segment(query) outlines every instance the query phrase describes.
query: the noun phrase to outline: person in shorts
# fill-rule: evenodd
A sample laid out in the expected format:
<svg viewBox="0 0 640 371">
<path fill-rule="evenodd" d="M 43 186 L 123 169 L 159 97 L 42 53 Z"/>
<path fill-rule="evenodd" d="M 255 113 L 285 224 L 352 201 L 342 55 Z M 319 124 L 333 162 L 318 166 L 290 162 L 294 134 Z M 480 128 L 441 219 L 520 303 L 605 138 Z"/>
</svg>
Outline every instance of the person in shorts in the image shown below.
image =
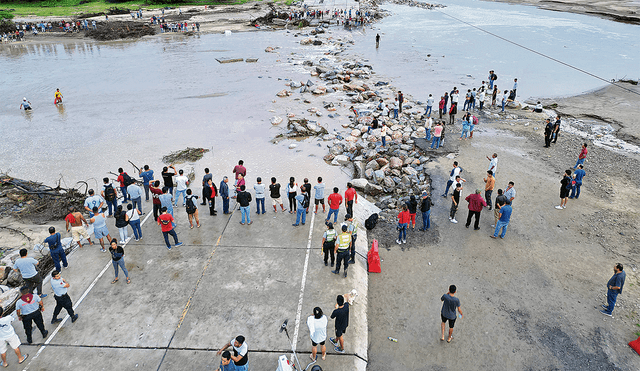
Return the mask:
<svg viewBox="0 0 640 371">
<path fill-rule="evenodd" d="M 560 204 L 554 207 L 560 210 L 565 209 L 572 186 L 571 170 L 567 169 L 564 174 L 562 180 L 560 181 L 561 185 L 560 190 Z"/>
<path fill-rule="evenodd" d="M 326 354 L 326 348 L 325 343 L 327 335 L 326 330 L 328 321 L 321 308 L 316 306 L 313 310 L 313 315 L 309 316 L 307 320 L 307 325 L 309 329 L 312 346 L 312 352 L 310 357 L 313 361 L 317 360 L 317 348 L 318 344 L 321 345 L 322 359 L 325 360 Z"/>
<path fill-rule="evenodd" d="M 93 224 L 94 228 L 94 232 L 95 238 L 99 240 L 101 247 L 101 252 L 106 252 L 105 245 L 103 239 L 105 236 L 109 242 L 111 239 L 108 228 L 106 224 L 106 218 L 103 212 L 99 212 L 98 207 L 93 207 L 93 211 L 94 215 L 90 218 L 89 222 Z"/>
<path fill-rule="evenodd" d="M 22 355 L 19 347 L 21 344 L 20 340 L 13 327 L 12 323 L 15 319 L 11 314 L 3 317 L 4 311 L 2 307 L 0 307 L 0 330 L 0 354 L 2 361 L 2 367 L 8 367 L 6 356 L 7 350 L 7 343 L 14 350 L 18 358 L 18 363 L 21 364 L 28 358 L 29 354 Z"/>
<path fill-rule="evenodd" d="M 339 353 L 345 353 L 344 346 L 344 334 L 348 326 L 349 316 L 349 294 L 339 295 L 337 297 L 335 308 L 330 317 L 333 319 L 335 318 L 335 338 L 330 338 L 330 340 L 334 346 L 334 350 Z"/>
<path fill-rule="evenodd" d="M 195 219 L 197 228 L 200 228 L 199 216 L 198 207 L 198 201 L 197 203 L 198 195 L 193 195 L 191 189 L 186 189 L 186 210 L 188 217 L 190 228 L 193 229 L 193 220 Z"/>
<path fill-rule="evenodd" d="M 317 179 L 318 183 L 313 188 L 315 191 L 314 199 L 315 209 L 314 213 L 317 214 L 319 204 L 323 204 L 322 205 L 323 214 L 325 212 L 324 193 L 325 186 L 322 182 L 322 178 L 318 177 Z"/>
<path fill-rule="evenodd" d="M 457 289 L 455 285 L 450 285 L 448 292 L 444 294 L 441 298 L 443 305 L 441 311 L 441 321 L 442 319 L 441 327 L 442 333 L 440 340 L 443 341 L 445 340 L 445 325 L 448 320 L 449 324 L 449 330 L 447 342 L 450 343 L 452 340 L 453 329 L 455 324 L 456 318 L 456 308 L 460 315 L 460 319 L 462 319 L 463 315 L 460 304 L 460 300 L 454 296 Z"/>
<path fill-rule="evenodd" d="M 71 232 L 73 240 L 76 241 L 80 248 L 82 248 L 81 239 L 86 238 L 90 245 L 94 245 L 90 237 L 83 224 L 88 224 L 85 218 L 81 213 L 76 211 L 75 207 L 71 206 L 69 209 L 69 214 L 65 217 L 66 227 L 67 232 Z"/>
<path fill-rule="evenodd" d="M 270 196 L 272 200 L 272 205 L 274 209 L 274 212 L 278 213 L 277 212 L 277 207 L 278 203 L 281 207 L 283 213 L 285 210 L 283 205 L 283 201 L 282 201 L 280 192 L 281 186 L 280 184 L 276 182 L 276 178 L 272 176 L 271 181 L 271 185 L 269 186 Z"/>
</svg>

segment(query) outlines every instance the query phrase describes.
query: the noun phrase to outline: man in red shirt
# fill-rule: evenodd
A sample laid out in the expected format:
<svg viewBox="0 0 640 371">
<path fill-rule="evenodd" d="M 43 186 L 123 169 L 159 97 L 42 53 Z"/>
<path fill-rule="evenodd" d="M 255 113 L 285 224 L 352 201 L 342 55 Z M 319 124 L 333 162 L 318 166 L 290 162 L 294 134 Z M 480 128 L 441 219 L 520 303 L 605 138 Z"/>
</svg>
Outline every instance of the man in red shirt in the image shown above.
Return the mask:
<svg viewBox="0 0 640 371">
<path fill-rule="evenodd" d="M 162 214 L 158 218 L 158 225 L 160 225 L 163 236 L 168 249 L 171 250 L 171 246 L 169 242 L 168 235 L 173 236 L 176 248 L 184 244 L 178 241 L 177 233 L 174 230 L 174 223 L 175 221 L 172 215 L 168 213 L 166 207 L 161 207 Z"/>
<path fill-rule="evenodd" d="M 397 244 L 406 243 L 406 232 L 410 218 L 410 214 L 406 204 L 403 204 L 401 212 L 398 215 L 398 224 L 397 228 L 399 232 L 398 238 L 396 241 Z"/>
<path fill-rule="evenodd" d="M 130 200 L 130 196 L 128 196 L 127 189 L 127 185 L 125 185 L 124 180 L 124 174 L 126 174 L 126 172 L 124 172 L 123 168 L 118 168 L 119 175 L 116 180 L 120 183 L 121 194 L 122 192 L 123 198 L 123 203 L 125 203 L 129 201 Z"/>
<path fill-rule="evenodd" d="M 474 230 L 479 230 L 479 222 L 481 211 L 488 205 L 484 199 L 480 194 L 481 190 L 480 189 L 476 189 L 475 193 L 468 196 L 464 199 L 468 202 L 468 215 L 465 227 L 468 228 L 471 222 L 472 216 L 475 216 Z"/>
<path fill-rule="evenodd" d="M 154 219 L 156 222 L 158 219 L 159 214 L 161 207 L 161 202 L 159 198 L 158 197 L 163 194 L 162 190 L 159 188 L 160 184 L 160 180 L 155 180 L 154 182 L 150 184 L 150 191 L 152 194 L 152 200 Z"/>
<path fill-rule="evenodd" d="M 354 199 L 356 204 L 357 204 L 357 193 L 355 189 L 353 187 L 351 182 L 347 183 L 347 189 L 345 192 L 345 196 L 344 196 L 346 203 L 346 214 L 350 215 L 354 215 L 353 212 L 353 207 Z"/>
<path fill-rule="evenodd" d="M 339 189 L 336 187 L 333 188 L 333 192 L 328 198 L 328 203 L 330 207 L 330 210 L 327 216 L 326 221 L 327 222 L 329 221 L 332 214 L 334 214 L 334 224 L 337 223 L 337 219 L 340 205 L 341 205 L 342 201 L 342 197 L 339 193 Z"/>
<path fill-rule="evenodd" d="M 246 177 L 246 168 L 242 165 L 244 164 L 243 160 L 239 160 L 238 165 L 234 166 L 233 172 L 235 175 L 235 182 L 233 186 L 237 186 L 239 177 L 241 174 L 243 178 Z M 236 199 L 236 196 L 231 197 Z"/>
<path fill-rule="evenodd" d="M 587 150 L 587 143 L 585 143 L 582 145 L 582 149 L 579 155 L 579 157 L 577 161 L 575 166 L 572 168 L 575 169 L 581 164 L 584 164 L 588 151 Z"/>
</svg>

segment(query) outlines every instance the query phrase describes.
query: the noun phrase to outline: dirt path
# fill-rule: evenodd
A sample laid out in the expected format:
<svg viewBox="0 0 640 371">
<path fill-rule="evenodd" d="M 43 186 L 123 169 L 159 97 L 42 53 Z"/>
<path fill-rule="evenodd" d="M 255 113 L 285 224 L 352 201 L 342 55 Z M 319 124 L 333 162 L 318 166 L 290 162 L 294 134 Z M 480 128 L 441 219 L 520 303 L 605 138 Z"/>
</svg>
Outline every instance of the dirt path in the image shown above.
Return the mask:
<svg viewBox="0 0 640 371">
<path fill-rule="evenodd" d="M 370 275 L 370 331 L 369 370 L 490 369 L 638 370 L 640 359 L 625 343 L 636 338 L 638 298 L 636 269 L 640 256 L 635 246 L 638 238 L 638 177 L 631 169 L 638 167 L 638 159 L 591 147 L 585 169 L 587 173 L 580 200 L 570 200 L 566 210 L 557 210 L 561 173 L 575 164 L 581 139 L 564 134 L 551 149 L 543 148 L 542 117 L 529 113 L 530 125 L 482 120 L 474 140 L 460 142 L 457 160 L 465 170 L 464 198 L 476 188 L 481 188 L 488 163 L 485 156 L 498 152 L 499 161 L 496 186 L 503 189 L 509 181 L 514 181 L 518 192 L 509 229 L 504 240 L 491 240 L 492 211 L 483 211 L 479 231 L 464 228 L 468 204 L 462 201 L 455 225 L 448 221 L 449 201 L 441 197 L 453 160 L 443 157 L 431 163 L 435 205 L 432 211 L 432 229 L 428 232 L 409 232 L 407 245 L 395 245 L 396 232 L 393 225 L 380 224 L 372 235 L 380 240 L 383 274 Z M 439 341 L 441 297 L 450 284 L 456 284 L 465 317 L 456 323 L 453 343 Z M 603 316 L 598 310 L 605 301 L 605 285 L 618 261 L 624 264 L 627 275 L 626 291 L 619 298 L 613 318 Z M 388 335 L 399 339 L 397 344 L 387 340 Z"/>
</svg>

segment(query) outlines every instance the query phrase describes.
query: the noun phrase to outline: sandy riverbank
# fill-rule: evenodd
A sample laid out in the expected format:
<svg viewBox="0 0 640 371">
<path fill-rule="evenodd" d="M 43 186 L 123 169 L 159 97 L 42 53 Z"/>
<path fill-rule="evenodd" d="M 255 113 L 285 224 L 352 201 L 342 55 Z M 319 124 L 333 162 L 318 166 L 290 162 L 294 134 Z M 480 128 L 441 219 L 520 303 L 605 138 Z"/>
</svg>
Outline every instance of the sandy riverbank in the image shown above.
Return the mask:
<svg viewBox="0 0 640 371">
<path fill-rule="evenodd" d="M 578 2 L 574 0 L 555 0 L 551 1 L 545 0 L 483 0 L 486 1 L 492 1 L 519 4 L 532 5 L 542 9 L 564 12 L 568 12 L 580 14 L 592 15 L 624 23 L 640 24 L 639 2 L 635 0 L 611 0 L 607 1 L 593 0 L 582 0 Z"/>
</svg>

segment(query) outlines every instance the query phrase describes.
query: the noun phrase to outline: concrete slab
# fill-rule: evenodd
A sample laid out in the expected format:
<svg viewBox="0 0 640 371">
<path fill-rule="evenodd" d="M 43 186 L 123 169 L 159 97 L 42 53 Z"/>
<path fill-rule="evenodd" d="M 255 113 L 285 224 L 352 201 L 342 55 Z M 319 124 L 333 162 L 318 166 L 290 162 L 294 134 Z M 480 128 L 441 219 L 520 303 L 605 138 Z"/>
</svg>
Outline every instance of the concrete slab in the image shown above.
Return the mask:
<svg viewBox="0 0 640 371">
<path fill-rule="evenodd" d="M 15 354 L 8 355 L 9 370 L 23 369 L 28 370 L 125 370 L 156 370 L 165 351 L 160 349 L 111 348 L 99 348 L 76 346 L 49 346 L 39 356 L 35 357 L 35 346 L 21 346 L 23 353 L 30 353 L 27 364 L 18 365 Z"/>
</svg>

